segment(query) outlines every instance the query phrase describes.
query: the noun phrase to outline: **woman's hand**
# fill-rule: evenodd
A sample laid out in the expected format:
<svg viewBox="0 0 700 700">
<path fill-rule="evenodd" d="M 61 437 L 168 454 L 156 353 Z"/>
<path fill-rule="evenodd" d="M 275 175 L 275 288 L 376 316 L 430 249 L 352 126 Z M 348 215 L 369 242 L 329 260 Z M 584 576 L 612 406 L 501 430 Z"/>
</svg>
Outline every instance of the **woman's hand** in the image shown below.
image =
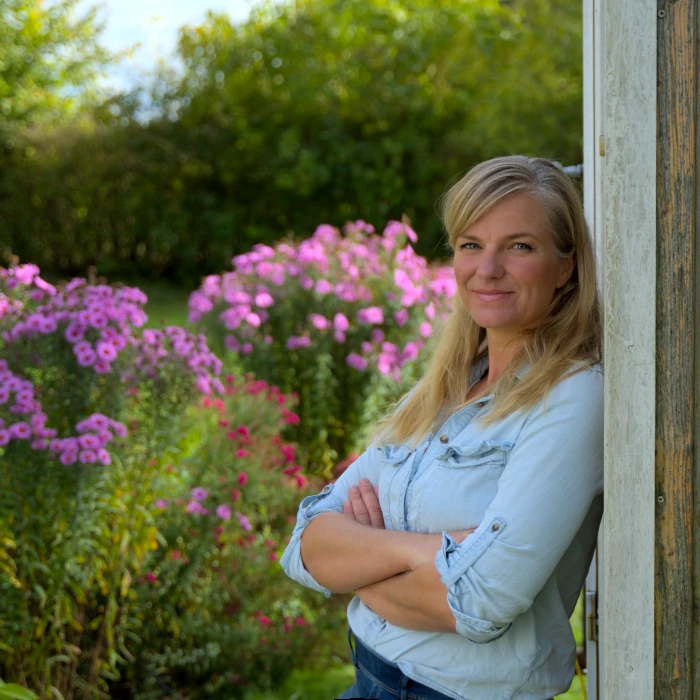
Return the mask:
<svg viewBox="0 0 700 700">
<path fill-rule="evenodd" d="M 378 487 L 373 488 L 371 483 L 366 479 L 361 479 L 358 485 L 350 487 L 348 491 L 349 498 L 343 505 L 343 514 L 353 519 L 362 524 L 367 525 L 379 529 L 385 529 L 384 521 L 378 497 Z"/>
</svg>

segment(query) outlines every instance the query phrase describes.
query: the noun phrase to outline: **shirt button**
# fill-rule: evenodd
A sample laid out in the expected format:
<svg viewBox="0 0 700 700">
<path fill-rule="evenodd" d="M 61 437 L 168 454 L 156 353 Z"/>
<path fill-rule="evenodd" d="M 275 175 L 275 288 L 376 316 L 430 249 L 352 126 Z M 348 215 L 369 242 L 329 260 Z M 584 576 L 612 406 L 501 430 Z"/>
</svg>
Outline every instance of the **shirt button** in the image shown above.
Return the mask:
<svg viewBox="0 0 700 700">
<path fill-rule="evenodd" d="M 439 439 L 441 443 L 445 444 L 446 443 L 449 441 L 449 436 L 445 434 L 443 435 L 441 435 Z"/>
<path fill-rule="evenodd" d="M 494 532 L 499 530 L 500 529 L 500 525 L 498 523 L 494 523 L 491 528 Z"/>
</svg>

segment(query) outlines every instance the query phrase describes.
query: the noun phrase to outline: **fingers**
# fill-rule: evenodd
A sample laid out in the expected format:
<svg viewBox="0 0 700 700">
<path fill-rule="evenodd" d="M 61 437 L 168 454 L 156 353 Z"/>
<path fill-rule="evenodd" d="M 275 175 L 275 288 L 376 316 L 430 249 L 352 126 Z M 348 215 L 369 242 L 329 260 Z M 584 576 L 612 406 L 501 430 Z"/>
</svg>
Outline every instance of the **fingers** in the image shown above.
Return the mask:
<svg viewBox="0 0 700 700">
<path fill-rule="evenodd" d="M 370 517 L 368 509 L 364 502 L 363 495 L 358 487 L 354 485 L 350 487 L 350 488 L 348 493 L 355 520 L 365 525 L 370 525 Z"/>
<path fill-rule="evenodd" d="M 378 487 L 373 488 L 371 483 L 367 479 L 362 479 L 359 483 L 359 489 L 365 506 L 369 515 L 370 524 L 372 527 L 384 529 L 385 525 L 378 497 Z"/>
<path fill-rule="evenodd" d="M 343 507 L 343 514 L 347 516 L 352 517 L 354 520 L 354 515 L 352 506 L 350 501 L 349 499 L 344 502 Z"/>
<path fill-rule="evenodd" d="M 378 487 L 372 487 L 371 483 L 366 479 L 362 479 L 357 486 L 350 487 L 348 494 L 349 498 L 343 503 L 343 514 L 348 516 L 363 524 L 384 530 L 385 526 L 378 496 Z"/>
</svg>

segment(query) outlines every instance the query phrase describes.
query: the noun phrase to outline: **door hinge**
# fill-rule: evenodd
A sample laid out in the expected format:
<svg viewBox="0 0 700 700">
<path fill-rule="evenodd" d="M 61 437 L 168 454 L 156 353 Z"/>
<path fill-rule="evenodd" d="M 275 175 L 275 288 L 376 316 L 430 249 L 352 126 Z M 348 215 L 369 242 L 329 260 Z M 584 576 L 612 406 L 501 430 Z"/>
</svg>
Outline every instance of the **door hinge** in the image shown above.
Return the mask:
<svg viewBox="0 0 700 700">
<path fill-rule="evenodd" d="M 588 612 L 586 617 L 587 623 L 587 640 L 598 642 L 598 600 L 596 591 L 586 591 L 586 608 Z"/>
</svg>

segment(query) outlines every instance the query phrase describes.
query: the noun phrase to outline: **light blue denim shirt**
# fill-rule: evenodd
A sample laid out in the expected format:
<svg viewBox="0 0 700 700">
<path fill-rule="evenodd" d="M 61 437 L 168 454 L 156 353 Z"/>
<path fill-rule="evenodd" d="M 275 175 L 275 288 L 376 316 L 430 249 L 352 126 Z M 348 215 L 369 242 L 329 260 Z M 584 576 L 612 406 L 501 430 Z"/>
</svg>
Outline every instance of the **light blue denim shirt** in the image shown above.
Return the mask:
<svg viewBox="0 0 700 700">
<path fill-rule="evenodd" d="M 288 575 L 305 586 L 330 595 L 305 569 L 300 554 L 300 538 L 311 520 L 322 512 L 341 512 L 350 487 L 364 477 L 377 486 L 386 528 L 424 533 L 442 533 L 442 546 L 434 560 L 456 621 L 457 634 L 414 631 L 387 622 L 354 597 L 348 608 L 349 626 L 368 648 L 400 667 L 404 674 L 457 700 L 545 700 L 569 689 L 575 670 L 575 643 L 569 622 L 594 552 L 603 506 L 603 377 L 600 365 L 563 378 L 542 403 L 484 427 L 475 420 L 489 410 L 493 393 L 457 411 L 413 450 L 409 445 L 371 446 L 332 484 L 302 501 L 292 538 L 280 562 Z M 479 380 L 489 365 L 486 352 L 473 364 L 470 387 Z M 459 544 L 446 532 L 475 527 L 476 531 Z"/>
</svg>

